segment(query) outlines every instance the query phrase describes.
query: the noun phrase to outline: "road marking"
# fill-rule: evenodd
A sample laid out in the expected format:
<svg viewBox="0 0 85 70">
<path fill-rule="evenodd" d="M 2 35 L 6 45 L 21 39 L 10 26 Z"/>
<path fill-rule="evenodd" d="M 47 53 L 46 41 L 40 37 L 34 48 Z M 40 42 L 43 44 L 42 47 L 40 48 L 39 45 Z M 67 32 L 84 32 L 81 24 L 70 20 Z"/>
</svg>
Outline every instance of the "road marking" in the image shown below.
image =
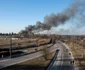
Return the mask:
<svg viewBox="0 0 85 70">
<path fill-rule="evenodd" d="M 33 54 L 30 54 L 32 58 L 30 58 L 27 56 L 22 56 L 21 55 L 22 59 L 26 57 L 26 59 L 25 60 L 21 60 L 17 62 L 10 62 L 15 59 L 16 61 L 17 58 L 11 58 L 3 60 L 0 61 L 1 63 L 0 64 L 4 65 L 1 67 L 0 68 L 1 69 L 15 64 L 23 62 L 29 60 L 33 58 L 33 59 L 43 55 L 44 54 L 40 53 L 41 54 L 37 56 L 36 56 L 32 56 L 36 54 L 37 55 L 37 53 L 39 53 L 40 51 Z M 50 53 L 54 51 L 57 50 L 57 47 L 55 43 L 49 50 L 50 50 L 49 54 Z M 20 58 L 21 57 L 18 58 L 19 60 Z M 9 64 L 4 64 L 7 63 Z M 42 52 L 44 51 L 41 51 Z M 28 57 L 28 58 L 27 59 L 27 57 Z M 8 63 L 9 62 L 11 63 Z"/>
<path fill-rule="evenodd" d="M 68 46 L 65 45 L 64 43 L 61 42 L 59 42 L 60 44 L 57 44 L 58 47 L 56 47 L 60 49 L 60 53 L 58 54 L 57 59 L 60 59 L 60 61 L 55 61 L 52 67 L 51 67 L 51 69 L 48 70 L 63 70 L 63 68 L 62 65 L 66 64 L 67 65 L 73 66 L 72 68 L 77 68 L 74 65 L 71 65 L 69 62 L 74 59 L 71 51 Z M 68 58 L 70 60 L 66 62 L 63 59 L 65 58 Z M 59 67 L 55 67 L 56 65 L 58 66 L 58 65 L 61 65 Z M 67 49 L 69 50 L 67 52 L 65 51 Z M 65 54 L 63 53 L 64 51 L 66 52 Z M 71 55 L 68 54 L 71 53 Z M 67 55 L 67 57 L 64 56 Z M 60 48 L 59 47 L 60 46 Z M 64 49 L 64 48 L 66 48 Z M 60 57 L 62 57 L 60 58 Z M 58 58 L 59 57 L 59 58 Z M 67 69 L 66 70 L 67 70 Z"/>
<path fill-rule="evenodd" d="M 1 60 L 0 62 L 3 62 L 8 60 L 10 59 L 3 59 L 5 60 Z"/>
</svg>

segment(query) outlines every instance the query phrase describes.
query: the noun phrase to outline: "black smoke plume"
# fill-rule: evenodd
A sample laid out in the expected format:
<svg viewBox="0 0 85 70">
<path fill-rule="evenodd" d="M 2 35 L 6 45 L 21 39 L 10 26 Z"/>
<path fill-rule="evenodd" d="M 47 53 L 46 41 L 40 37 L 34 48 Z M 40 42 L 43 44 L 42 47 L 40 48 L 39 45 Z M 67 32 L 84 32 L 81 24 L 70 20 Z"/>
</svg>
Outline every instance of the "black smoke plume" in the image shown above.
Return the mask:
<svg viewBox="0 0 85 70">
<path fill-rule="evenodd" d="M 83 18 L 81 18 L 83 21 L 85 21 L 84 19 L 85 19 L 85 15 L 84 16 L 82 12 L 85 12 L 85 10 L 83 8 L 85 5 L 84 4 L 85 4 L 85 1 L 77 1 L 71 5 L 70 7 L 64 10 L 65 10 L 57 14 L 52 13 L 52 14 L 48 16 L 48 15 L 44 17 L 44 21 L 43 22 L 38 21 L 36 22 L 36 25 L 30 25 L 26 27 L 25 30 L 23 30 L 22 32 L 25 32 L 25 33 L 30 33 L 30 32 L 37 33 L 37 32 L 44 31 L 44 30 L 50 30 L 52 27 L 56 27 L 59 26 L 60 24 L 65 24 L 66 21 L 70 20 L 71 18 L 74 18 L 75 16 L 80 16 L 78 15 L 79 13 L 82 14 Z M 80 15 L 81 16 L 81 15 Z M 80 18 L 79 19 L 80 19 Z"/>
</svg>

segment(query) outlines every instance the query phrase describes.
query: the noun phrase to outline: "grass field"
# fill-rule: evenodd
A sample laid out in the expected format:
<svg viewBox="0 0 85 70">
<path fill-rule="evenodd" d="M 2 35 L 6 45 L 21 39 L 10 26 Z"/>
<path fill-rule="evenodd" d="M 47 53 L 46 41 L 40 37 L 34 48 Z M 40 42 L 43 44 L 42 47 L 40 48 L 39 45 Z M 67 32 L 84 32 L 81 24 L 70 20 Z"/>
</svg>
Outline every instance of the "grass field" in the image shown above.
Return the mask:
<svg viewBox="0 0 85 70">
<path fill-rule="evenodd" d="M 65 42 L 71 50 L 73 54 L 75 60 L 75 64 L 79 67 L 79 70 L 85 70 L 85 48 L 84 43 L 85 45 L 84 41 L 81 40 L 83 39 L 78 40 L 72 39 L 74 40 L 68 40 L 67 38 L 67 42 Z M 65 39 L 64 38 L 64 40 L 65 40 Z"/>
<path fill-rule="evenodd" d="M 45 57 L 44 56 L 34 59 L 24 62 L 11 66 L 0 70 L 46 70 L 47 67 L 53 57 L 54 57 L 55 53 L 56 52 L 51 52 L 53 53 L 49 53 L 48 56 L 49 59 L 45 59 Z"/>
<path fill-rule="evenodd" d="M 1 70 L 45 70 L 50 62 L 54 55 L 55 54 L 55 52 L 50 53 L 38 58 L 34 59 L 5 68 Z M 44 37 L 43 39 L 32 40 L 34 39 L 14 40 L 14 41 L 12 41 L 12 43 L 21 43 L 23 45 L 37 44 L 37 46 L 36 47 L 30 47 L 30 48 L 23 49 L 18 51 L 22 51 L 23 53 L 24 51 L 35 52 L 40 50 L 46 49 L 54 45 L 52 43 L 49 43 L 50 42 L 50 39 L 45 39 Z M 4 40 L 4 39 L 1 40 L 2 42 L 0 43 L 0 45 L 4 45 L 5 48 L 6 44 L 8 44 L 9 43 L 10 44 L 9 42 L 10 42 L 10 39 L 7 40 Z M 0 48 L 3 48 L 3 46 L 0 47 Z M 49 44 L 46 44 L 46 43 L 49 43 Z M 3 51 L 4 53 L 5 51 Z M 18 41 L 20 41 L 18 42 Z M 5 44 L 5 45 L 4 44 Z M 13 51 L 14 52 L 14 51 Z"/>
<path fill-rule="evenodd" d="M 10 38 L 0 38 L 0 48 L 6 47 L 6 48 L 10 46 L 11 43 L 12 45 L 12 47 L 23 46 L 25 46 L 35 44 L 39 44 L 37 45 L 41 44 L 46 43 L 50 41 L 50 39 L 44 39 L 46 38 L 42 39 L 43 38 L 39 39 L 35 38 L 36 39 L 27 38 L 19 39 L 15 39 L 11 40 Z M 11 42 L 10 43 L 10 41 L 11 41 Z"/>
<path fill-rule="evenodd" d="M 17 50 L 16 48 L 16 50 L 12 50 L 12 54 L 19 54 L 16 52 L 23 52 L 21 53 L 26 52 L 26 53 L 29 52 L 31 53 L 34 52 L 41 50 L 42 50 L 47 47 L 49 47 L 53 45 L 52 43 L 48 44 L 50 41 L 50 39 L 48 38 L 34 38 L 36 39 L 30 38 L 22 38 L 24 39 L 13 38 L 12 43 L 12 48 L 15 47 L 15 48 L 18 47 L 22 47 L 29 46 L 29 48 L 21 49 Z M 0 38 L 0 49 L 3 48 L 3 49 L 4 50 L 0 50 L 0 56 L 1 58 L 3 54 L 4 58 L 5 56 L 9 56 L 10 54 L 9 55 L 10 41 L 12 39 L 8 38 Z M 4 49 L 5 48 L 9 49 L 6 51 Z M 35 46 L 33 47 L 30 46 Z"/>
<path fill-rule="evenodd" d="M 42 50 L 49 47 L 53 46 L 53 44 L 46 44 L 48 45 L 44 45 L 36 47 L 32 47 L 20 50 L 12 50 L 12 55 L 17 54 L 21 53 L 19 52 L 24 53 L 25 52 L 26 53 L 30 52 L 31 53 Z M 7 51 L 1 51 L 0 54 L 1 55 L 0 58 L 3 54 L 5 56 L 3 57 L 8 56 L 9 56 L 9 52 Z"/>
</svg>

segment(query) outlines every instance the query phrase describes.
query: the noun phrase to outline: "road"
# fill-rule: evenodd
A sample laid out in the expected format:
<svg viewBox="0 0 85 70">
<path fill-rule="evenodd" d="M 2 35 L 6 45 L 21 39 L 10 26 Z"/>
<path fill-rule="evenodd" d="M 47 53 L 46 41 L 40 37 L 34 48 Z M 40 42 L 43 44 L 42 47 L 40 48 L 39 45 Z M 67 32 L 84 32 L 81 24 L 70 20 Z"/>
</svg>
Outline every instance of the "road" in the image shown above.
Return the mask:
<svg viewBox="0 0 85 70">
<path fill-rule="evenodd" d="M 73 56 L 71 50 L 64 44 L 58 41 L 56 42 L 58 43 L 56 43 L 58 47 L 59 52 L 58 53 L 58 54 L 53 64 L 48 70 L 78 70 L 78 67 L 74 64 L 76 63 L 71 63 L 72 60 L 73 62 Z"/>
<path fill-rule="evenodd" d="M 16 64 L 29 60 L 42 56 L 45 54 L 44 51 L 40 51 L 30 54 L 18 57 L 14 58 L 11 58 L 3 60 L 0 61 L 0 69 L 10 66 Z M 57 50 L 57 48 L 56 44 L 51 47 L 47 49 L 47 53 L 48 51 L 49 53 Z"/>
</svg>

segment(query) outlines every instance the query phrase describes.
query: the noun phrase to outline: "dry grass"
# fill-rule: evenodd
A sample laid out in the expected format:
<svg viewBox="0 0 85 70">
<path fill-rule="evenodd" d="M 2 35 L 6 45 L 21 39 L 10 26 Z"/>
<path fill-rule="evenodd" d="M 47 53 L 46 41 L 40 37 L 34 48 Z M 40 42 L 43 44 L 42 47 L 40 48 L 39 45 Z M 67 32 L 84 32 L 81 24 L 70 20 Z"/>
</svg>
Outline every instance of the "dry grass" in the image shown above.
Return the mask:
<svg viewBox="0 0 85 70">
<path fill-rule="evenodd" d="M 65 43 L 68 45 L 72 52 L 75 59 L 75 64 L 79 66 L 79 70 L 85 70 L 85 48 L 81 45 L 77 43 L 73 42 L 67 42 L 69 43 Z"/>
<path fill-rule="evenodd" d="M 36 39 L 26 38 L 22 38 L 24 39 L 20 39 L 12 40 L 12 47 L 25 46 L 31 45 L 34 44 L 38 45 L 42 44 L 47 43 L 51 40 L 49 39 L 40 39 L 34 38 Z M 6 48 L 10 46 L 10 38 L 0 38 L 0 48 L 6 47 Z"/>
<path fill-rule="evenodd" d="M 49 60 L 46 60 L 44 56 L 34 59 L 28 61 L 18 64 L 12 66 L 2 69 L 3 70 L 45 70 L 53 57 L 54 57 L 55 53 L 56 52 L 51 52 L 53 53 L 48 54 Z"/>
<path fill-rule="evenodd" d="M 19 51 L 21 52 L 23 53 L 24 52 L 28 53 L 28 52 L 32 53 L 37 51 L 44 50 L 46 48 L 53 46 L 53 44 L 49 44 L 45 45 L 36 47 L 30 48 L 20 50 L 16 50 L 14 51 L 13 49 L 12 53 L 18 54 L 19 53 L 14 53 Z M 9 52 L 7 51 L 4 51 L 0 52 L 0 58 L 2 54 L 5 56 L 9 56 Z M 12 54 L 12 55 L 13 55 L 14 54 Z"/>
<path fill-rule="evenodd" d="M 12 45 L 13 43 L 12 48 L 15 47 L 20 47 L 29 46 L 31 48 L 21 49 L 18 51 L 25 52 L 31 52 L 29 53 L 34 52 L 41 50 L 44 50 L 42 49 L 52 46 L 54 44 L 46 44 L 50 42 L 50 39 L 48 38 L 44 39 L 46 38 L 41 39 L 43 38 L 38 38 L 34 39 L 30 38 L 25 38 L 21 39 L 16 39 L 12 41 Z M 10 38 L 0 38 L 0 48 L 8 48 L 9 50 L 10 44 Z M 0 55 L 4 55 L 4 56 L 7 55 L 8 56 L 9 55 L 9 51 L 3 51 L 5 50 L 1 51 L 0 50 Z M 20 45 L 18 45 L 19 42 Z M 35 46 L 33 47 L 30 46 Z M 13 49 L 12 52 L 14 51 Z M 16 51 L 17 51 L 17 50 L 16 49 Z M 0 57 L 1 57 L 2 56 L 0 56 Z"/>
<path fill-rule="evenodd" d="M 53 46 L 53 44 L 47 44 L 47 45 L 35 47 L 33 48 L 29 48 L 25 50 L 32 51 L 36 51 L 37 48 L 37 51 L 45 49 L 45 48 Z"/>
</svg>

